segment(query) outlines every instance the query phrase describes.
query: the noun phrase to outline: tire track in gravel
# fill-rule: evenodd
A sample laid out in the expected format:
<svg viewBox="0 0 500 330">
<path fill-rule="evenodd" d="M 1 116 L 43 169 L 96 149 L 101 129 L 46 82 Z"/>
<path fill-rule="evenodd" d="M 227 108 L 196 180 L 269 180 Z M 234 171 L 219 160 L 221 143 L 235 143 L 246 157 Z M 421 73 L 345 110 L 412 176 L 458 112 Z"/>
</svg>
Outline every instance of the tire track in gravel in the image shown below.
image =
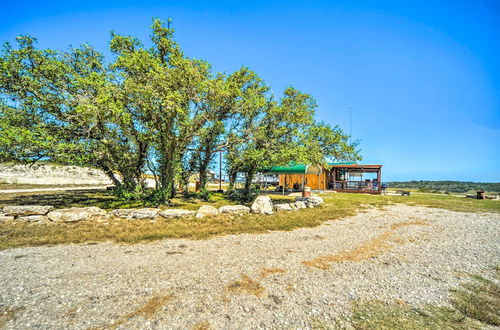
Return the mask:
<svg viewBox="0 0 500 330">
<path fill-rule="evenodd" d="M 313 259 L 304 261 L 302 262 L 305 266 L 325 270 L 329 270 L 333 263 L 347 261 L 358 262 L 372 258 L 380 255 L 396 246 L 396 244 L 404 244 L 405 240 L 396 236 L 399 228 L 416 225 L 423 226 L 428 226 L 430 222 L 422 219 L 418 219 L 410 222 L 403 222 L 393 223 L 390 230 L 384 232 L 351 250 L 347 250 L 337 254 L 320 256 Z"/>
</svg>

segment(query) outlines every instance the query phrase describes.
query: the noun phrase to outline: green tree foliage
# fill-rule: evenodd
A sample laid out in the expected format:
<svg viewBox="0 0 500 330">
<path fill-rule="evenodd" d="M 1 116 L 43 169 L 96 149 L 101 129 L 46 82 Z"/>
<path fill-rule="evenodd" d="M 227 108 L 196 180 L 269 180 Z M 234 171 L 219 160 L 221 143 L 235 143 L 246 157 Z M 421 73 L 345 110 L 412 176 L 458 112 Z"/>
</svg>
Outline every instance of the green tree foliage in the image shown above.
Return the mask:
<svg viewBox="0 0 500 330">
<path fill-rule="evenodd" d="M 87 45 L 65 51 L 41 50 L 36 48 L 36 39 L 26 36 L 17 37 L 17 48 L 5 43 L 0 56 L 0 161 L 35 162 L 40 160 L 97 167 L 105 171 L 121 190 L 127 192 L 127 198 L 144 190 L 143 173 L 151 172 L 158 183 L 154 193 L 145 194 L 162 203 L 174 195 L 180 183 L 186 192 L 189 176 L 199 172 L 202 190 L 206 187 L 207 173 L 216 153 L 224 149 L 231 183 L 239 172 L 245 174 L 245 194 L 249 194 L 253 178 L 260 168 L 272 165 L 285 165 L 291 162 L 321 163 L 328 159 L 359 159 L 355 144 L 348 143 L 348 137 L 337 127 L 315 122 L 314 115 L 316 104 L 312 97 L 291 87 L 287 88 L 278 101 L 272 94 L 269 88 L 258 75 L 245 67 L 231 74 L 214 74 L 207 62 L 186 56 L 173 38 L 174 30 L 167 24 L 155 18 L 151 27 L 151 46 L 147 47 L 134 37 L 111 33 L 110 47 L 114 57 L 109 64 L 105 63 L 103 55 Z"/>
</svg>

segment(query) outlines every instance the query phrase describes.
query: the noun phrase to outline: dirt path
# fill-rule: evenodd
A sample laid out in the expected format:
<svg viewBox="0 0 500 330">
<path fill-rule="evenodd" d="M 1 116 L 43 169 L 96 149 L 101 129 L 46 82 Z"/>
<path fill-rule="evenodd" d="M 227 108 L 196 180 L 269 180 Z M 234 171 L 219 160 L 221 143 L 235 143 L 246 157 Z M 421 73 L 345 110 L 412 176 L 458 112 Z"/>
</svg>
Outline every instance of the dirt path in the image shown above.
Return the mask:
<svg viewBox="0 0 500 330">
<path fill-rule="evenodd" d="M 281 328 L 308 328 L 318 321 L 328 324 L 332 319 L 347 314 L 351 303 L 359 299 L 403 300 L 413 304 L 448 304 L 448 289 L 467 279 L 466 273 L 480 273 L 492 266 L 500 264 L 500 214 L 473 214 L 399 205 L 382 210 L 373 209 L 350 218 L 326 223 L 319 227 L 257 235 L 248 234 L 222 237 L 204 241 L 166 240 L 150 244 L 122 245 L 108 243 L 29 248 L 0 251 L 0 303 L 6 328 L 21 329 L 34 327 L 59 329 L 64 328 L 86 329 L 90 327 L 157 328 Z"/>
</svg>

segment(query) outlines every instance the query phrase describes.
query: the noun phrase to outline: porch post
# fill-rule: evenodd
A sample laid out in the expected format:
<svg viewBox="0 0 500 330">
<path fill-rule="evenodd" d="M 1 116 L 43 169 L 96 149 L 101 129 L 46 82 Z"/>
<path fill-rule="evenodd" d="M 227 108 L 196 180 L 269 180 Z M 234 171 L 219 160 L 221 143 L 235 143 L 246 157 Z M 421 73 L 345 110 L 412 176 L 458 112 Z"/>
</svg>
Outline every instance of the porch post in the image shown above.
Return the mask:
<svg viewBox="0 0 500 330">
<path fill-rule="evenodd" d="M 381 178 L 381 168 L 379 168 L 377 172 L 377 179 L 378 187 L 378 191 L 381 191 L 381 183 L 382 185 Z"/>
<path fill-rule="evenodd" d="M 285 172 L 284 177 L 282 192 L 282 195 L 286 194 L 285 193 L 286 178 L 286 174 Z"/>
</svg>

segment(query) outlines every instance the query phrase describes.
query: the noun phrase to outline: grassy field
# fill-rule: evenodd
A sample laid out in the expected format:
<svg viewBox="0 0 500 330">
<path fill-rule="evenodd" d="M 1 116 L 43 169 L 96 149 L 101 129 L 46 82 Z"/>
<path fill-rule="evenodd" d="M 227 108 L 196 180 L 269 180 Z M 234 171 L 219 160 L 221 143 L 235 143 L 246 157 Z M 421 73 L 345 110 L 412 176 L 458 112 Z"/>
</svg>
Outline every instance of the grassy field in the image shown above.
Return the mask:
<svg viewBox="0 0 500 330">
<path fill-rule="evenodd" d="M 75 243 L 91 243 L 101 241 L 110 241 L 129 244 L 168 238 L 204 239 L 222 235 L 245 233 L 260 233 L 278 230 L 292 230 L 298 228 L 316 226 L 327 220 L 333 220 L 349 216 L 366 207 L 381 207 L 395 203 L 401 203 L 468 212 L 500 212 L 500 201 L 486 200 L 477 200 L 441 195 L 424 194 L 407 197 L 397 196 L 380 196 L 357 194 L 326 193 L 321 195 L 325 201 L 325 206 L 314 209 L 307 209 L 296 212 L 279 213 L 271 216 L 256 215 L 250 214 L 242 217 L 230 216 L 222 216 L 200 219 L 191 219 L 161 220 L 154 222 L 147 220 L 113 220 L 101 223 L 76 223 L 72 224 L 54 223 L 46 225 L 10 222 L 0 223 L 0 249 L 33 246 Z M 34 194 L 0 194 L 0 206 L 20 204 L 35 204 L 52 205 L 56 207 L 97 206 L 107 209 L 125 207 L 135 207 L 152 206 L 136 202 L 119 202 L 110 192 L 100 191 L 87 191 L 83 190 L 60 193 Z M 208 202 L 178 198 L 172 200 L 172 207 L 193 210 L 204 204 L 208 204 L 218 207 L 236 202 L 227 200 L 222 194 L 213 194 Z M 292 201 L 293 197 L 277 195 L 271 195 L 275 203 Z"/>
</svg>

